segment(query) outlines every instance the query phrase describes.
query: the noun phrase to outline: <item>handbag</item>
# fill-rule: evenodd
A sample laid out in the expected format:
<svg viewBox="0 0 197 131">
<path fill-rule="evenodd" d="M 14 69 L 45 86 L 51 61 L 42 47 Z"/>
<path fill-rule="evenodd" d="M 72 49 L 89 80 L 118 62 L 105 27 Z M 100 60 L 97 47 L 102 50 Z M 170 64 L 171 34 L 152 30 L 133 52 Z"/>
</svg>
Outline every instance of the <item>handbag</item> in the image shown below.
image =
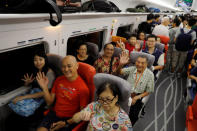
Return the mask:
<svg viewBox="0 0 197 131">
<path fill-rule="evenodd" d="M 59 24 L 62 20 L 62 15 L 60 11 L 60 10 L 56 4 L 53 0 L 1 0 L 0 3 L 0 12 L 1 14 L 16 13 L 24 14 L 29 13 L 48 13 L 50 14 L 50 18 L 49 21 L 52 26 L 55 26 Z M 52 13 L 55 13 L 57 17 L 57 21 L 55 21 L 52 15 Z"/>
<path fill-rule="evenodd" d="M 121 12 L 121 11 L 113 2 L 105 0 L 91 0 L 93 1 L 89 1 L 85 2 L 82 6 L 82 9 L 80 9 L 84 12 L 89 11 L 104 12 L 108 12 L 106 13 L 113 12 Z"/>
<path fill-rule="evenodd" d="M 8 105 L 15 113 L 21 116 L 28 117 L 32 115 L 33 115 L 37 108 L 38 109 L 44 101 L 44 99 L 42 98 L 36 98 L 32 99 L 32 98 L 30 99 L 26 99 L 19 101 L 15 104 L 14 105 L 11 101 Z M 29 93 L 22 94 L 24 95 L 29 94 L 33 94 L 39 92 L 41 92 L 41 89 L 39 88 L 35 88 L 31 89 Z"/>
</svg>

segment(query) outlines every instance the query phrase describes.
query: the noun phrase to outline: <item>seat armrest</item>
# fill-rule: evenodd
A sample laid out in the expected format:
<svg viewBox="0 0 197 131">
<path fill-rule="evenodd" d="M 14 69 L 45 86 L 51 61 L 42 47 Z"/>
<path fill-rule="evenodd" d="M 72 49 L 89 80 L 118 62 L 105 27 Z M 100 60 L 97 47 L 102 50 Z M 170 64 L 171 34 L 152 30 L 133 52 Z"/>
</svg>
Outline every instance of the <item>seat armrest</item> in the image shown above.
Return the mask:
<svg viewBox="0 0 197 131">
<path fill-rule="evenodd" d="M 81 122 L 73 129 L 71 130 L 74 131 L 85 131 L 87 127 L 88 123 L 88 122 L 83 121 Z"/>
<path fill-rule="evenodd" d="M 186 85 L 187 87 L 191 87 L 192 83 L 191 85 L 191 79 L 187 78 L 187 84 Z"/>
<path fill-rule="evenodd" d="M 194 119 L 193 115 L 192 106 L 188 106 L 187 114 L 187 116 L 188 114 L 187 119 L 190 121 Z"/>
<path fill-rule="evenodd" d="M 150 97 L 150 93 L 147 97 L 146 95 L 142 100 L 142 103 L 145 105 L 148 101 Z"/>
</svg>

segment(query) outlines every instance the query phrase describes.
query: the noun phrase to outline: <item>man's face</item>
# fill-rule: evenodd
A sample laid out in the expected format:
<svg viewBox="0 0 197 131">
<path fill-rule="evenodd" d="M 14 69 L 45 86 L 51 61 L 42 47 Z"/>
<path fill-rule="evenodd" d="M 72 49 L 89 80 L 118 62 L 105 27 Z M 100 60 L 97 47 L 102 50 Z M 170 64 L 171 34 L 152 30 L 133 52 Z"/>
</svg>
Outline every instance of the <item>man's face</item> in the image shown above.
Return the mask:
<svg viewBox="0 0 197 131">
<path fill-rule="evenodd" d="M 147 44 L 148 48 L 152 48 L 155 47 L 155 42 L 156 42 L 154 37 L 150 37 L 149 39 L 148 37 Z"/>
<path fill-rule="evenodd" d="M 75 76 L 76 76 L 78 67 L 78 63 L 77 62 L 72 60 L 73 59 L 68 58 L 66 60 L 65 58 L 62 62 L 62 71 L 66 78 L 71 79 Z"/>
<path fill-rule="evenodd" d="M 147 67 L 147 62 L 146 58 L 138 57 L 135 64 L 136 64 L 136 66 L 137 70 L 141 72 L 142 71 Z"/>
<path fill-rule="evenodd" d="M 136 46 L 135 45 L 137 41 L 136 37 L 130 37 L 129 42 L 132 46 Z"/>
</svg>

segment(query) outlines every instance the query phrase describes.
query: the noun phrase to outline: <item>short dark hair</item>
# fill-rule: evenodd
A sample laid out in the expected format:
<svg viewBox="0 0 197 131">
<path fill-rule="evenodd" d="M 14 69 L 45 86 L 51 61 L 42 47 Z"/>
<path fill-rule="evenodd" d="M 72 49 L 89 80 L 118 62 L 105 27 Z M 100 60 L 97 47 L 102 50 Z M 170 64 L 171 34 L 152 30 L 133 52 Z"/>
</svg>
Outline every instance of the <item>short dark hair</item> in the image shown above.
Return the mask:
<svg viewBox="0 0 197 131">
<path fill-rule="evenodd" d="M 152 13 L 147 15 L 147 20 L 151 20 L 154 19 L 154 15 Z"/>
<path fill-rule="evenodd" d="M 46 75 L 49 69 L 49 65 L 48 58 L 46 55 L 45 51 L 43 50 L 36 50 L 33 55 L 33 61 L 35 56 L 43 57 L 45 60 L 45 64 L 43 68 L 42 69 L 42 73 L 43 71 L 45 75 Z M 33 72 L 32 72 L 34 76 L 35 77 L 39 71 L 34 65 L 33 70 Z"/>
<path fill-rule="evenodd" d="M 156 41 L 157 38 L 158 37 L 152 34 L 150 34 L 149 36 L 148 34 L 147 40 L 150 38 L 155 38 Z"/>
<path fill-rule="evenodd" d="M 196 20 L 194 18 L 190 18 L 188 21 L 188 25 L 191 27 L 196 24 Z"/>
<path fill-rule="evenodd" d="M 137 39 L 139 39 L 140 33 L 144 33 L 145 37 L 146 40 L 146 33 L 144 31 L 140 31 L 139 33 L 138 31 Z"/>
<path fill-rule="evenodd" d="M 77 50 L 79 50 L 79 48 L 83 45 L 85 45 L 87 48 L 87 44 L 85 42 L 81 41 L 80 41 L 77 46 Z"/>
<path fill-rule="evenodd" d="M 107 46 L 111 44 L 114 48 L 115 47 L 112 43 L 108 43 L 104 45 L 104 49 L 106 49 Z"/>
<path fill-rule="evenodd" d="M 138 56 L 136 60 L 139 58 L 143 58 L 146 59 L 147 64 L 148 63 L 148 59 L 145 55 L 142 55 Z"/>
<path fill-rule="evenodd" d="M 132 34 L 129 36 L 129 40 L 132 36 L 133 37 L 137 38 L 137 35 L 136 34 Z"/>
<path fill-rule="evenodd" d="M 114 97 L 115 95 L 115 97 L 118 96 L 118 102 L 117 102 L 118 104 L 120 100 L 121 102 L 122 96 L 120 90 L 117 86 L 117 85 L 111 82 L 106 82 L 102 83 L 99 87 L 96 92 L 97 96 L 99 97 L 100 94 L 108 88 L 110 89 Z"/>
<path fill-rule="evenodd" d="M 173 23 L 175 23 L 177 27 L 181 24 L 181 23 L 180 19 L 176 18 L 173 20 Z"/>
<path fill-rule="evenodd" d="M 154 18 L 156 19 L 160 17 L 160 15 L 156 14 L 155 14 Z"/>
</svg>

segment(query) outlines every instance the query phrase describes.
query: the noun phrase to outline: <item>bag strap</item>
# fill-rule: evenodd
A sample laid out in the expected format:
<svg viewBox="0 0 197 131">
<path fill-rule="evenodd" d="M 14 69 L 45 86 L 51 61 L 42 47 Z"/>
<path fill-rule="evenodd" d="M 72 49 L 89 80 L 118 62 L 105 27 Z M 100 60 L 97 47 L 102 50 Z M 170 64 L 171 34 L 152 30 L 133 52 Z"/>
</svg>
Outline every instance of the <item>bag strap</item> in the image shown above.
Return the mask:
<svg viewBox="0 0 197 131">
<path fill-rule="evenodd" d="M 50 3 L 50 7 L 51 5 L 53 9 L 54 9 L 55 13 L 57 16 L 57 21 L 55 21 L 51 12 L 50 13 L 50 17 L 49 21 L 52 26 L 55 26 L 59 24 L 62 20 L 62 16 L 61 12 L 59 8 L 56 4 L 56 3 L 51 0 L 45 0 L 49 5 Z"/>
<path fill-rule="evenodd" d="M 187 34 L 191 34 L 194 30 L 191 29 Z"/>
<path fill-rule="evenodd" d="M 112 65 L 114 58 L 114 56 L 112 56 L 110 63 L 109 75 L 110 74 L 112 73 Z"/>
<path fill-rule="evenodd" d="M 180 30 L 182 35 L 183 33 L 184 35 L 184 29 L 182 28 Z"/>
</svg>

